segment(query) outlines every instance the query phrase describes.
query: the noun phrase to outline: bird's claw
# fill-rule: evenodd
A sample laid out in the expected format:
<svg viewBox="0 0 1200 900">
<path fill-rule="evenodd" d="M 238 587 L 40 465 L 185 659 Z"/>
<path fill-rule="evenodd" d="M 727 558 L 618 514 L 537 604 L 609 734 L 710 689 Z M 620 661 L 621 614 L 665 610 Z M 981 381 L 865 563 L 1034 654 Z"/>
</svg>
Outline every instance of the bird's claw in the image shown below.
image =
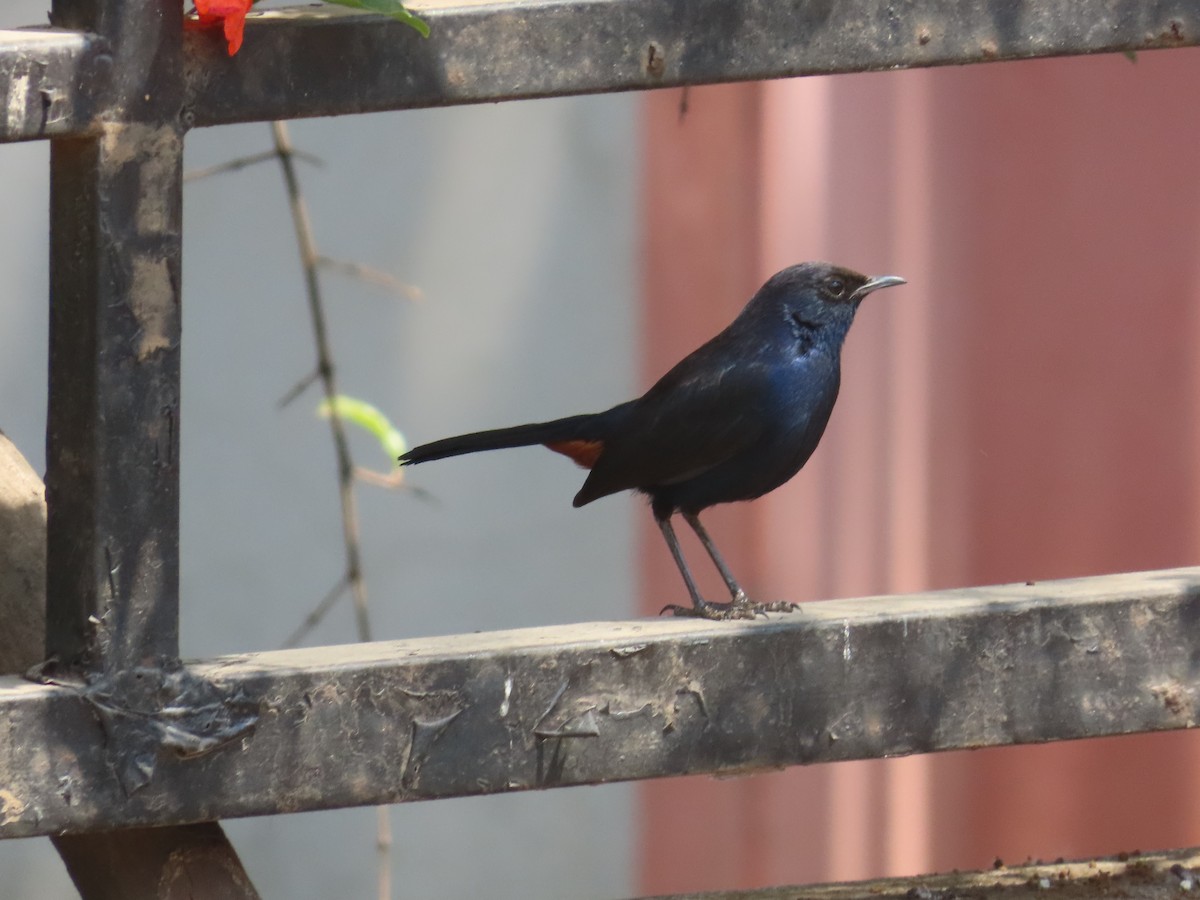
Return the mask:
<svg viewBox="0 0 1200 900">
<path fill-rule="evenodd" d="M 765 617 L 767 613 L 776 612 L 789 613 L 795 611 L 799 608 L 796 604 L 785 601 L 776 601 L 761 603 L 751 601 L 744 592 L 739 588 L 734 595 L 730 606 L 740 609 L 749 609 L 754 616 L 761 615 Z"/>
<path fill-rule="evenodd" d="M 752 604 L 757 611 L 763 613 L 774 612 L 789 613 L 799 611 L 800 609 L 799 605 L 788 601 L 774 601 L 767 603 L 758 603 Z"/>
<path fill-rule="evenodd" d="M 670 610 L 672 615 L 680 617 L 690 617 L 721 621 L 738 619 L 751 620 L 771 612 L 792 612 L 800 608 L 795 604 L 783 601 L 760 603 L 749 601 L 744 594 L 727 604 L 707 602 L 699 606 L 685 606 L 674 604 L 667 604 L 660 612 L 660 616 Z"/>
<path fill-rule="evenodd" d="M 684 606 L 670 603 L 661 610 L 660 615 L 669 611 L 677 617 L 689 617 L 713 620 L 752 619 L 756 617 L 756 612 L 752 607 L 707 602 L 702 606 Z"/>
</svg>

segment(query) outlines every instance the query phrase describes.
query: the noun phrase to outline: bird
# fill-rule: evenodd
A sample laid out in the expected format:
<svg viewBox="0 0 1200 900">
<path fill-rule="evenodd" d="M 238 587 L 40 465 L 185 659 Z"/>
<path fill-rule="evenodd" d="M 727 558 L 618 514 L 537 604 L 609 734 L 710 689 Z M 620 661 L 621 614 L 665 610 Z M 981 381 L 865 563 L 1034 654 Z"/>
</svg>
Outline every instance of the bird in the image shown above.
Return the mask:
<svg viewBox="0 0 1200 900">
<path fill-rule="evenodd" d="M 661 611 L 715 620 L 744 619 L 797 608 L 791 602 L 754 603 L 740 586 L 698 517 L 703 510 L 718 504 L 755 499 L 783 485 L 801 469 L 818 446 L 839 393 L 841 349 L 861 301 L 871 292 L 907 283 L 900 276 L 869 276 L 826 262 L 805 262 L 785 268 L 769 278 L 725 329 L 675 365 L 641 396 L 604 411 L 454 436 L 411 448 L 398 458 L 403 467 L 480 451 L 539 445 L 564 455 L 590 471 L 572 503 L 575 508 L 628 489 L 644 494 L 690 596 L 691 605 L 669 604 Z M 671 521 L 677 513 L 692 528 L 730 591 L 729 603 L 704 600 L 688 567 Z"/>
</svg>

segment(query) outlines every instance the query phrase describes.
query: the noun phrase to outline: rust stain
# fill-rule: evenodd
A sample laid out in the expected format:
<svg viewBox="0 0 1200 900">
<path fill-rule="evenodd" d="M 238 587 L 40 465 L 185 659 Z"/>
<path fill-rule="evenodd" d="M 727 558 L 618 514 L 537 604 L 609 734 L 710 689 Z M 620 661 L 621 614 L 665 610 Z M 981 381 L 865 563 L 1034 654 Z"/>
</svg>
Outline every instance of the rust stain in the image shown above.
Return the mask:
<svg viewBox="0 0 1200 900">
<path fill-rule="evenodd" d="M 173 188 L 180 174 L 179 170 L 183 137 L 175 125 L 157 126 L 139 123 L 108 123 L 103 126 L 102 147 L 108 166 L 117 169 L 131 164 L 137 166 L 138 194 L 134 220 L 140 235 L 155 236 L 174 232 L 178 228 L 172 205 Z"/>
<path fill-rule="evenodd" d="M 645 59 L 644 68 L 647 74 L 655 78 L 661 78 L 665 71 L 666 62 L 663 47 L 657 41 L 652 41 L 648 44 Z"/>
<path fill-rule="evenodd" d="M 5 789 L 0 789 L 0 827 L 19 822 L 27 808 L 27 803 L 15 795 L 12 791 Z"/>
<path fill-rule="evenodd" d="M 140 326 L 137 351 L 139 361 L 144 361 L 157 352 L 170 349 L 175 313 L 174 292 L 166 259 L 139 257 L 133 260 L 133 274 L 129 299 L 129 305 Z"/>
<path fill-rule="evenodd" d="M 1191 711 L 1193 705 L 1189 689 L 1177 680 L 1172 679 L 1163 683 L 1149 686 L 1151 693 L 1158 699 L 1169 714 L 1176 717 L 1188 715 Z"/>
</svg>

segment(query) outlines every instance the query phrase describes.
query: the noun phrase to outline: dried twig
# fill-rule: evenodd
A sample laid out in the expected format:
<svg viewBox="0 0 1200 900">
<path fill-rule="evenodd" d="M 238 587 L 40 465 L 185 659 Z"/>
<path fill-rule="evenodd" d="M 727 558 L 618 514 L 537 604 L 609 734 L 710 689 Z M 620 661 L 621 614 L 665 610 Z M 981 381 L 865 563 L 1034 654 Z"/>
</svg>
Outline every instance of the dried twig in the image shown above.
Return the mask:
<svg viewBox="0 0 1200 900">
<path fill-rule="evenodd" d="M 316 370 L 326 398 L 332 406 L 337 393 L 335 373 L 318 278 L 318 254 L 307 208 L 300 191 L 293 160 L 294 154 L 286 124 L 282 122 L 272 122 L 272 131 L 275 147 L 284 176 L 305 278 L 306 292 L 318 358 Z M 365 582 L 362 576 L 356 502 L 353 490 L 353 464 L 342 419 L 333 408 L 329 417 L 337 461 L 346 563 L 346 578 L 354 599 L 358 636 L 361 641 L 371 641 Z"/>
<path fill-rule="evenodd" d="M 377 880 L 377 894 L 378 900 L 391 900 L 392 892 L 391 881 L 391 858 L 392 834 L 389 809 L 385 806 L 380 806 L 376 808 L 377 818 L 377 825 L 376 842 L 378 863 Z"/>
<path fill-rule="evenodd" d="M 282 645 L 283 649 L 290 649 L 295 647 L 321 622 L 324 617 L 333 607 L 350 586 L 344 575 L 336 584 L 308 614 L 301 623 L 288 637 Z"/>
<path fill-rule="evenodd" d="M 283 173 L 305 277 L 305 283 L 317 354 L 316 372 L 330 407 L 329 420 L 336 453 L 346 566 L 342 581 L 307 618 L 297 640 L 318 623 L 349 586 L 353 598 L 358 636 L 361 641 L 371 641 L 371 632 L 366 587 L 362 572 L 358 521 L 354 489 L 355 469 L 350 453 L 344 425 L 334 401 L 337 394 L 334 364 L 328 338 L 318 276 L 319 256 L 307 208 L 299 187 L 294 161 L 296 156 L 286 124 L 277 120 L 272 123 L 273 144 Z M 391 900 L 391 834 L 389 813 L 386 807 L 380 807 L 377 813 L 377 887 L 379 900 Z"/>
<path fill-rule="evenodd" d="M 281 397 L 277 404 L 278 408 L 283 409 L 296 399 L 310 386 L 321 378 L 319 370 L 313 370 L 293 385 L 283 397 Z"/>
<path fill-rule="evenodd" d="M 357 480 L 370 485 L 387 489 L 402 489 L 409 492 L 418 499 L 435 504 L 439 503 L 437 498 L 426 489 L 413 484 L 406 479 L 404 470 L 400 468 L 394 468 L 390 473 L 385 473 L 365 467 L 356 466 L 354 474 Z"/>
<path fill-rule="evenodd" d="M 424 294 L 419 287 L 405 282 L 388 272 L 353 261 L 343 260 L 322 255 L 317 258 L 317 265 L 349 276 L 364 282 L 384 289 L 408 300 L 419 301 L 424 300 Z"/>
<path fill-rule="evenodd" d="M 275 159 L 279 156 L 275 150 L 271 150 L 245 156 L 207 167 L 190 171 L 184 175 L 184 182 L 193 182 L 216 175 L 239 170 L 260 163 Z M 298 151 L 292 155 L 297 159 L 321 167 L 324 163 L 316 156 Z"/>
</svg>

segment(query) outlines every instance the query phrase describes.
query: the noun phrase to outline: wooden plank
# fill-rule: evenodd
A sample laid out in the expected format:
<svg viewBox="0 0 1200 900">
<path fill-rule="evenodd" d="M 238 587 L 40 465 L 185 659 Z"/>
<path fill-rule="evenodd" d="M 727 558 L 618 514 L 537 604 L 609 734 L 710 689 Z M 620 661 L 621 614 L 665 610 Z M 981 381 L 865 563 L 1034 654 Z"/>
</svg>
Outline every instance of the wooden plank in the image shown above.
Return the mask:
<svg viewBox="0 0 1200 900">
<path fill-rule="evenodd" d="M 100 728 L 88 702 L 75 689 L 0 679 L 0 785 L 0 836 L 202 821 L 220 818 L 701 773 L 728 775 L 810 763 L 1193 727 L 1196 721 L 1200 635 L 1200 567 L 1054 582 L 808 604 L 803 612 L 744 624 L 652 619 L 242 655 L 193 664 L 189 670 L 260 713 L 256 730 L 207 755 L 187 759 L 162 753 L 150 783 L 126 796 L 108 761 Z"/>
</svg>

